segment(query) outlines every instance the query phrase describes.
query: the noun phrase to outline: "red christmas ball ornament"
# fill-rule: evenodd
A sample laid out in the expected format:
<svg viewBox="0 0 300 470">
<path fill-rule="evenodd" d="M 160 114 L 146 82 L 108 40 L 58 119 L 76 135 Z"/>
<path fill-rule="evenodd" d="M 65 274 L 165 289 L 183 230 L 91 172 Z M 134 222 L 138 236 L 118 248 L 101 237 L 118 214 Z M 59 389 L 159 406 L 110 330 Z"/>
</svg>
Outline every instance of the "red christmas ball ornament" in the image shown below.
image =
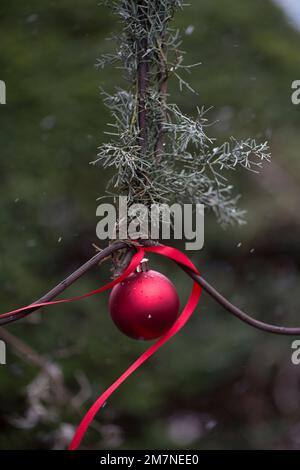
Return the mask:
<svg viewBox="0 0 300 470">
<path fill-rule="evenodd" d="M 164 334 L 173 324 L 178 316 L 180 303 L 176 289 L 172 282 L 165 275 L 153 270 L 149 270 L 148 260 L 144 259 L 138 267 L 136 272 L 131 274 L 127 279 L 114 287 L 111 292 L 109 299 L 109 308 L 112 319 L 118 328 L 125 334 L 131 338 L 149 340 L 158 338 Z"/>
</svg>

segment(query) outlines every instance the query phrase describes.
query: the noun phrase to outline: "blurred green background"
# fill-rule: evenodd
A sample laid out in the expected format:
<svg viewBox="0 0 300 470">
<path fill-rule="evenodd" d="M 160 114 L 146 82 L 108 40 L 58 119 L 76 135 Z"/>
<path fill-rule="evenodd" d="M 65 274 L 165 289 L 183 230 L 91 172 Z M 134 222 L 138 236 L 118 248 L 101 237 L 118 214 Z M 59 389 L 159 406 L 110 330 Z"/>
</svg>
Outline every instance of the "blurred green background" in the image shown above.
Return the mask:
<svg viewBox="0 0 300 470">
<path fill-rule="evenodd" d="M 98 72 L 94 66 L 98 56 L 114 46 L 104 39 L 119 26 L 115 17 L 95 0 L 62 0 L 40 1 L 2 0 L 0 7 L 0 78 L 7 84 L 7 106 L 0 106 L 0 247 L 1 312 L 26 304 L 39 297 L 94 253 L 93 243 L 101 244 L 95 235 L 97 198 L 104 194 L 108 174 L 88 163 L 95 158 L 98 145 L 107 138 L 103 132 L 110 117 L 101 100 L 99 86 L 109 91 L 121 84 L 120 72 L 110 68 Z M 259 175 L 237 173 L 234 181 L 242 195 L 241 203 L 248 211 L 248 225 L 221 230 L 213 216 L 207 216 L 205 248 L 193 257 L 207 280 L 239 306 L 258 318 L 278 324 L 300 326 L 300 248 L 299 184 L 300 180 L 299 136 L 300 107 L 291 103 L 291 83 L 300 77 L 299 51 L 300 37 L 281 10 L 269 0 L 191 0 L 183 12 L 177 14 L 175 24 L 182 29 L 187 63 L 202 61 L 202 65 L 193 71 L 189 81 L 199 94 L 180 93 L 176 83 L 171 84 L 172 98 L 186 112 L 195 115 L 195 104 L 214 107 L 209 116 L 219 121 L 211 132 L 222 140 L 230 136 L 269 139 L 274 160 Z M 295 449 L 300 447 L 300 367 L 291 365 L 291 338 L 268 335 L 239 322 L 203 294 L 199 308 L 186 328 L 117 391 L 99 415 L 84 441 L 83 448 L 230 449 L 247 448 Z M 32 449 L 65 448 L 86 408 L 148 346 L 121 335 L 109 319 L 106 294 L 87 300 L 55 307 L 8 327 L 7 366 L 0 366 L 0 449 Z M 66 292 L 65 296 L 79 295 L 102 284 L 110 275 L 108 263 L 89 273 Z M 187 297 L 187 280 L 171 263 L 154 258 L 151 265 L 168 275 L 177 285 L 182 301 Z M 38 357 L 25 354 L 24 345 L 33 349 Z M 48 361 L 49 367 L 38 367 L 38 361 Z"/>
</svg>

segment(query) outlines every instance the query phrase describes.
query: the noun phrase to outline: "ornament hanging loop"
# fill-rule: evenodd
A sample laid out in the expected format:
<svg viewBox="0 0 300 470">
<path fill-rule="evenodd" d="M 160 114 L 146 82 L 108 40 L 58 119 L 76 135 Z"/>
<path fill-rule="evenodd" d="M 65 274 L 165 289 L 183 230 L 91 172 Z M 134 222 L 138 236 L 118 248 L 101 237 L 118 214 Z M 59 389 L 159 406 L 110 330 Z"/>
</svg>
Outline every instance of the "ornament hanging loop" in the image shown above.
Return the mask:
<svg viewBox="0 0 300 470">
<path fill-rule="evenodd" d="M 136 269 L 136 272 L 139 273 L 144 272 L 148 272 L 150 268 L 149 263 L 149 259 L 145 258 L 144 257 Z"/>
</svg>

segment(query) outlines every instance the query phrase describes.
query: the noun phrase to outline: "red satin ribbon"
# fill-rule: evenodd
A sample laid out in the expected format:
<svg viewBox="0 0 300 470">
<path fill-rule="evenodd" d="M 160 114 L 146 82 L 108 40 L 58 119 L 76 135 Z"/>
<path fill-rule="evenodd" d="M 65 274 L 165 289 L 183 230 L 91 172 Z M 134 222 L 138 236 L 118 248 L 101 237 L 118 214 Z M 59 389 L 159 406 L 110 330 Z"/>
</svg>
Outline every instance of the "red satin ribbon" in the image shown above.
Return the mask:
<svg viewBox="0 0 300 470">
<path fill-rule="evenodd" d="M 148 349 L 121 375 L 97 400 L 88 411 L 79 425 L 69 447 L 69 450 L 76 450 L 79 446 L 90 424 L 98 412 L 107 400 L 120 385 L 136 370 L 160 348 L 165 343 L 177 333 L 186 323 L 195 309 L 199 301 L 202 289 L 196 282 L 194 282 L 191 294 L 185 307 L 181 314 L 171 328 L 154 344 Z M 184 265 L 199 274 L 196 268 L 189 258 L 177 249 L 166 246 L 154 246 L 144 248 L 146 252 L 158 253 Z"/>
<path fill-rule="evenodd" d="M 131 262 L 124 272 L 117 278 L 105 285 L 95 290 L 83 295 L 68 299 L 64 299 L 55 301 L 38 303 L 35 303 L 0 315 L 0 318 L 6 318 L 18 313 L 32 309 L 32 307 L 38 308 L 46 306 L 64 303 L 70 302 L 78 300 L 92 296 L 108 290 L 124 280 L 136 269 L 142 260 L 144 256 L 144 251 L 143 247 L 137 246 L 138 251 L 133 255 Z"/>
<path fill-rule="evenodd" d="M 181 314 L 169 330 L 155 343 L 142 354 L 95 402 L 86 414 L 79 425 L 69 447 L 69 450 L 74 450 L 78 448 L 90 424 L 99 410 L 118 387 L 136 370 L 160 348 L 165 343 L 181 330 L 191 316 L 199 301 L 202 289 L 195 281 L 191 293 L 186 305 Z M 150 252 L 159 254 L 164 256 L 187 267 L 199 275 L 198 270 L 187 256 L 177 249 L 167 246 L 162 245 L 158 246 L 144 247 L 137 245 L 137 250 L 126 270 L 117 278 L 104 286 L 88 293 L 77 297 L 55 301 L 32 304 L 28 306 L 2 314 L 0 318 L 8 317 L 14 314 L 28 310 L 33 307 L 40 307 L 69 302 L 85 298 L 100 293 L 109 289 L 121 282 L 131 274 L 137 267 L 143 258 L 145 252 Z"/>
</svg>

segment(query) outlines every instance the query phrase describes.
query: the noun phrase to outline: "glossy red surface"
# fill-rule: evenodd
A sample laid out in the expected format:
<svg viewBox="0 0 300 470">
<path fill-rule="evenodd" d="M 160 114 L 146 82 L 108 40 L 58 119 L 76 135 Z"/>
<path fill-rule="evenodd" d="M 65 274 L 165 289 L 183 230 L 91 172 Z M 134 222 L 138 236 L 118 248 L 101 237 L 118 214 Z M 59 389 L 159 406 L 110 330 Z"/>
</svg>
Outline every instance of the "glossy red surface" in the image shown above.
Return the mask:
<svg viewBox="0 0 300 470">
<path fill-rule="evenodd" d="M 132 338 L 149 340 L 157 338 L 163 335 L 172 325 L 178 316 L 179 310 L 179 299 L 174 285 L 167 277 L 156 271 L 150 270 L 145 272 L 131 274 L 127 279 L 113 288 L 110 295 L 109 302 L 109 309 L 113 320 L 116 325 L 123 333 Z"/>
</svg>

